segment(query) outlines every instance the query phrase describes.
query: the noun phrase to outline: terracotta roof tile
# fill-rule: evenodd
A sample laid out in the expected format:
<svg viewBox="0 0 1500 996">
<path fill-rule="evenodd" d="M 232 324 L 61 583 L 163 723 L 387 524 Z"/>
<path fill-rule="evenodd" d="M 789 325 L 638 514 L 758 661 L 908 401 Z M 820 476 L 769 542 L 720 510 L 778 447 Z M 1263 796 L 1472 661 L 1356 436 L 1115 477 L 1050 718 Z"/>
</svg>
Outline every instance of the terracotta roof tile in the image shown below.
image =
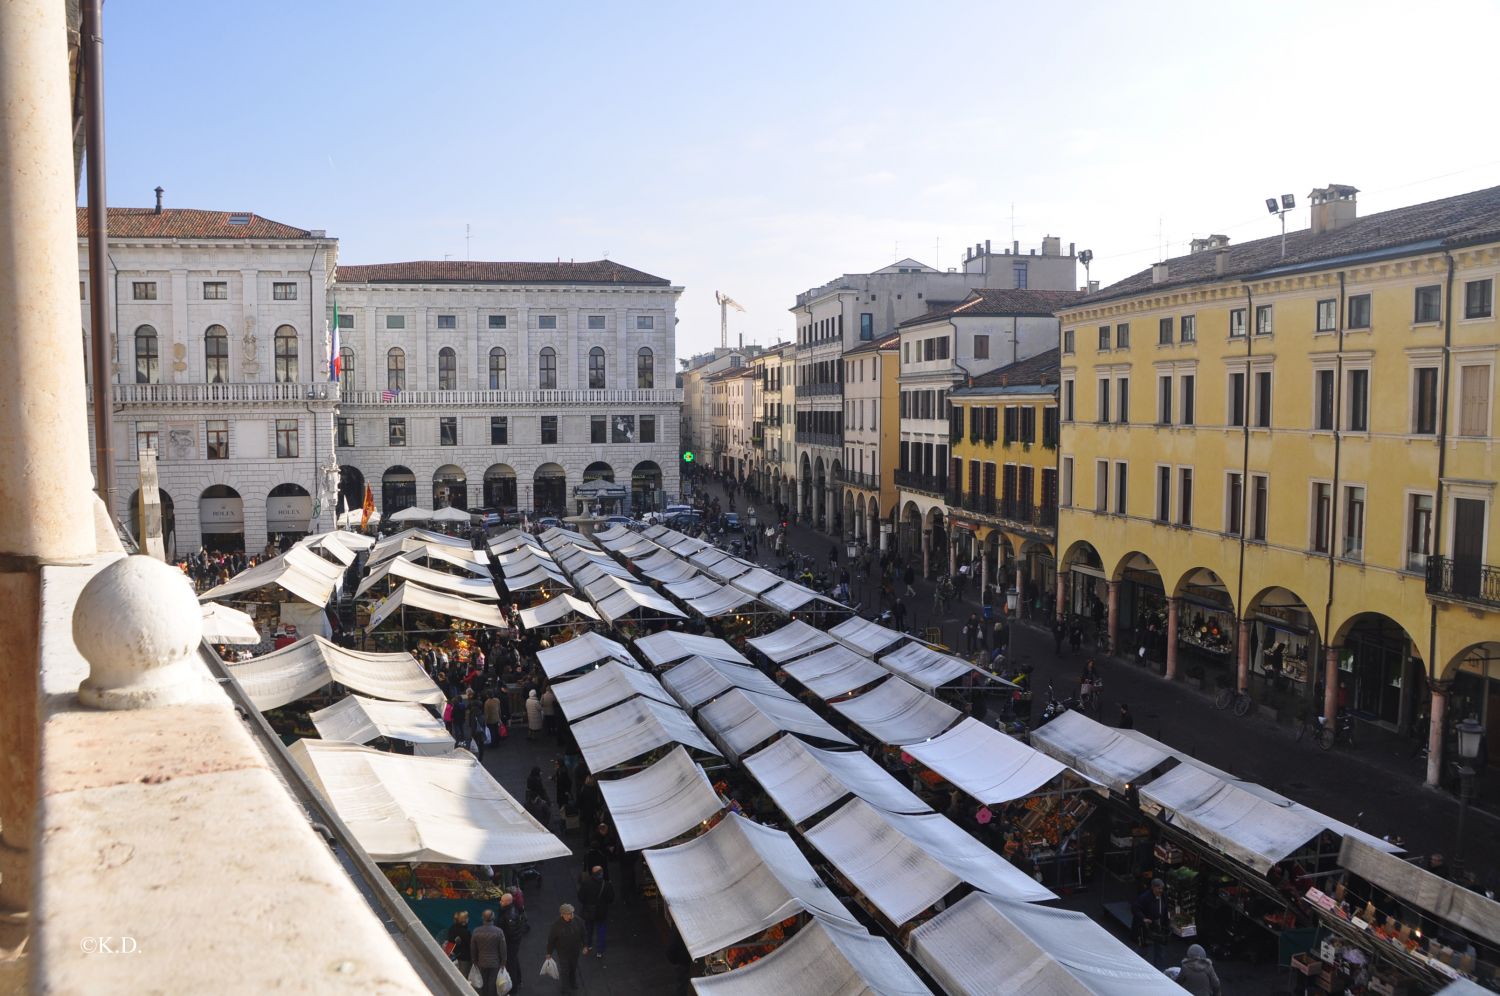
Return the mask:
<svg viewBox="0 0 1500 996">
<path fill-rule="evenodd" d="M 967 390 L 1002 387 L 1014 387 L 1032 385 L 1055 385 L 1059 382 L 1060 360 L 1059 348 L 1053 348 L 1028 358 L 987 372 L 974 378 L 971 385 L 951 391 L 955 395 L 961 395 Z"/>
<path fill-rule="evenodd" d="M 942 319 L 961 317 L 1045 317 L 1054 315 L 1083 297 L 1083 292 L 1021 289 L 976 289 L 964 300 L 955 304 L 938 306 L 924 314 L 901 323 L 902 328 L 919 325 Z"/>
<path fill-rule="evenodd" d="M 627 284 L 669 286 L 668 280 L 624 266 L 611 260 L 576 262 L 492 262 L 448 260 L 444 261 L 419 261 L 361 265 L 338 265 L 336 278 L 339 283 L 350 284 L 373 283 Z"/>
<path fill-rule="evenodd" d="M 305 240 L 313 237 L 310 231 L 279 223 L 248 212 L 238 212 L 172 208 L 157 212 L 152 208 L 109 208 L 107 212 L 107 230 L 110 238 L 133 239 L 244 239 Z M 77 230 L 80 237 L 86 238 L 88 231 L 88 209 L 80 206 L 77 210 Z"/>
</svg>

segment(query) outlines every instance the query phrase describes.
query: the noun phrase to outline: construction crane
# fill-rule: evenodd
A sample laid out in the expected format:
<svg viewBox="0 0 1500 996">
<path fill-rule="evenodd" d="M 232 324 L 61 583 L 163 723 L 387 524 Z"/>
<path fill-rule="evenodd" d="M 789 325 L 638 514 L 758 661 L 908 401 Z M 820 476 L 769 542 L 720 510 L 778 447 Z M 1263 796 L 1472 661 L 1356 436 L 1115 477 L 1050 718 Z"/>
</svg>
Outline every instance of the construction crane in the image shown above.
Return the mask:
<svg viewBox="0 0 1500 996">
<path fill-rule="evenodd" d="M 744 313 L 747 309 L 722 292 L 716 291 L 715 296 L 721 312 L 721 348 L 727 347 L 727 319 L 728 309 L 732 308 L 739 312 Z"/>
</svg>

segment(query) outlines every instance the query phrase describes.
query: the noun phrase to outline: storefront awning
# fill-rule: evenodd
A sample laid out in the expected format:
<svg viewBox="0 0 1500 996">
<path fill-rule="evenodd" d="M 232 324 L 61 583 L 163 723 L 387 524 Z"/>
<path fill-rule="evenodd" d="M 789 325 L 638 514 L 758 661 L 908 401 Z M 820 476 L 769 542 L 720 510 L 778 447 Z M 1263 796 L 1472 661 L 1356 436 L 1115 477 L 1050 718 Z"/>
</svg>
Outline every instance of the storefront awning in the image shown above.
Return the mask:
<svg viewBox="0 0 1500 996">
<path fill-rule="evenodd" d="M 334 681 L 360 692 L 383 699 L 441 705 L 444 701 L 443 694 L 409 653 L 372 653 L 341 648 L 321 636 L 311 635 L 286 647 L 241 663 L 227 663 L 227 670 L 240 684 L 257 709 L 264 711 L 282 706 L 316 692 Z"/>
<path fill-rule="evenodd" d="M 679 746 L 640 772 L 617 779 L 602 779 L 598 784 L 624 851 L 636 851 L 660 845 L 688 832 L 720 811 L 724 805 L 701 767 L 692 761 L 685 750 Z"/>
<path fill-rule="evenodd" d="M 607 660 L 597 668 L 566 681 L 559 681 L 551 686 L 565 717 L 574 722 L 619 704 L 637 695 L 642 695 L 668 705 L 672 705 L 672 698 L 654 676 L 615 660 Z"/>
<path fill-rule="evenodd" d="M 1001 899 L 975 892 L 913 930 L 908 945 L 912 954 L 950 996 L 987 996 L 995 991 L 995 980 L 1004 979 L 1006 992 L 1071 996 L 1181 996 L 1184 990 L 1085 914 Z"/>
<path fill-rule="evenodd" d="M 567 621 L 573 621 L 573 617 L 598 621 L 599 617 L 590 603 L 566 593 L 560 593 L 534 606 L 520 611 L 519 616 L 521 626 L 528 630 L 541 628 Z"/>
<path fill-rule="evenodd" d="M 770 633 L 751 638 L 747 642 L 776 664 L 783 664 L 814 652 L 834 645 L 836 641 L 826 633 L 800 620 L 796 620 Z"/>
<path fill-rule="evenodd" d="M 999 896 L 1024 902 L 1051 900 L 1058 897 L 946 817 L 936 814 L 904 815 L 886 813 L 856 798 L 804 833 L 805 839 L 831 862 L 886 918 L 899 927 L 922 913 L 963 882 Z"/>
<path fill-rule="evenodd" d="M 546 829 L 494 780 L 472 755 L 462 751 L 445 756 L 407 756 L 375 750 L 353 744 L 302 739 L 293 744 L 289 751 L 331 804 L 362 848 L 378 863 L 427 862 L 467 865 L 502 865 L 526 863 L 570 855 L 570 849 Z"/>
<path fill-rule="evenodd" d="M 499 601 L 499 596 L 492 580 L 478 577 L 461 577 L 420 565 L 403 557 L 396 557 L 387 560 L 372 569 L 356 590 L 356 597 L 362 596 L 377 583 L 387 577 L 415 582 L 427 588 L 482 601 Z"/>
<path fill-rule="evenodd" d="M 719 660 L 724 660 L 750 666 L 751 662 L 722 639 L 667 630 L 635 640 L 635 645 L 653 666 L 662 667 L 692 656 L 701 656 Z"/>
<path fill-rule="evenodd" d="M 931 992 L 886 939 L 873 936 L 862 929 L 857 932 L 836 927 L 815 919 L 768 955 L 732 972 L 693 979 L 694 991 L 702 996 L 761 996 L 770 992 L 786 996 L 864 996 L 930 996 Z"/>
<path fill-rule="evenodd" d="M 705 835 L 675 847 L 645 850 L 643 854 L 659 890 L 691 956 L 697 959 L 756 935 L 778 922 L 805 911 L 851 930 L 863 929 L 815 872 L 789 835 L 731 813 Z"/>
<path fill-rule="evenodd" d="M 547 677 L 554 679 L 571 673 L 581 668 L 608 660 L 616 660 L 633 667 L 640 667 L 626 647 L 591 630 L 552 647 L 539 650 L 535 656 Z"/>
<path fill-rule="evenodd" d="M 1121 731 L 1105 726 L 1077 711 L 1068 711 L 1030 732 L 1030 742 L 1034 747 L 1114 792 L 1123 794 L 1128 784 L 1138 784 L 1139 780 L 1172 757 L 1170 751 L 1126 735 Z"/>
<path fill-rule="evenodd" d="M 1341 866 L 1405 903 L 1421 908 L 1440 920 L 1458 927 L 1494 944 L 1500 945 L 1500 904 L 1479 893 L 1437 876 L 1427 870 L 1351 836 L 1346 836 L 1342 842 L 1339 860 Z"/>
<path fill-rule="evenodd" d="M 834 709 L 880 743 L 891 745 L 912 744 L 935 737 L 954 725 L 962 716 L 958 710 L 897 677 L 888 676 L 886 680 L 855 697 L 832 703 Z"/>
<path fill-rule="evenodd" d="M 891 678 L 891 674 L 872 660 L 859 654 L 840 643 L 782 666 L 784 671 L 796 681 L 824 700 L 833 699 L 878 680 Z"/>
<path fill-rule="evenodd" d="M 995 684 L 1014 689 L 1016 686 L 956 656 L 944 654 L 923 644 L 913 642 L 893 652 L 883 654 L 876 659 L 880 664 L 913 684 L 930 692 L 954 682 L 967 679 L 977 684 Z"/>
<path fill-rule="evenodd" d="M 695 656 L 674 666 L 663 674 L 661 683 L 682 707 L 690 711 L 734 688 L 742 688 L 790 700 L 794 698 L 762 672 L 754 668 L 699 656 Z"/>
<path fill-rule="evenodd" d="M 828 750 L 807 744 L 795 737 L 783 737 L 742 760 L 746 768 L 781 810 L 796 825 L 852 794 L 883 810 L 901 813 L 931 812 L 930 807 L 872 759 L 862 752 Z"/>
<path fill-rule="evenodd" d="M 571 731 L 590 770 L 597 775 L 658 748 L 675 743 L 715 755 L 720 754 L 682 709 L 649 698 L 637 697 L 571 725 Z"/>
<path fill-rule="evenodd" d="M 701 708 L 698 718 L 727 758 L 735 760 L 748 751 L 783 732 L 792 733 L 822 741 L 853 746 L 853 742 L 802 703 L 792 699 L 733 688 Z"/>
<path fill-rule="evenodd" d="M 504 628 L 505 622 L 497 607 L 483 604 L 470 599 L 429 589 L 412 582 L 403 582 L 392 594 L 375 606 L 370 615 L 366 632 L 371 632 L 403 607 L 430 612 L 495 628 Z"/>
<path fill-rule="evenodd" d="M 983 804 L 994 805 L 1020 798 L 1037 790 L 1066 769 L 1063 764 L 1003 733 L 972 718 L 965 718 L 951 730 L 927 742 L 907 745 L 906 751 L 921 763 Z"/>
<path fill-rule="evenodd" d="M 440 721 L 423 705 L 411 702 L 392 702 L 351 695 L 331 706 L 311 713 L 309 717 L 323 740 L 365 744 L 381 737 L 417 744 L 444 744 L 451 748 L 456 741 Z"/>
<path fill-rule="evenodd" d="M 872 658 L 893 649 L 903 641 L 909 639 L 906 635 L 856 616 L 849 619 L 831 628 L 829 632 L 835 639 L 859 653 Z"/>
</svg>

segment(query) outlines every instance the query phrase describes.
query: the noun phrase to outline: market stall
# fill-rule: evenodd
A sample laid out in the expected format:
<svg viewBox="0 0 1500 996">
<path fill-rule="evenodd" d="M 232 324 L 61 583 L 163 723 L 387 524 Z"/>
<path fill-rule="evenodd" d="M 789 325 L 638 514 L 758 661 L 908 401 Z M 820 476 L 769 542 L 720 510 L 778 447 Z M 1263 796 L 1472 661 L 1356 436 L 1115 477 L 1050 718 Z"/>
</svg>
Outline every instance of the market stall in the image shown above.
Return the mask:
<svg viewBox="0 0 1500 996">
<path fill-rule="evenodd" d="M 798 619 L 769 633 L 751 638 L 747 642 L 774 664 L 782 665 L 834 645 L 837 641 L 825 632 Z"/>
<path fill-rule="evenodd" d="M 702 996 L 763 996 L 769 992 L 784 996 L 828 996 L 832 994 L 877 994 L 881 996 L 930 996 L 931 992 L 888 941 L 863 931 L 846 930 L 816 919 L 800 928 L 793 937 L 762 958 L 727 973 L 693 980 L 694 990 Z"/>
<path fill-rule="evenodd" d="M 873 659 L 896 648 L 911 638 L 901 633 L 856 616 L 842 622 L 828 631 L 838 641 L 856 652 Z"/>
<path fill-rule="evenodd" d="M 549 648 L 537 651 L 536 658 L 546 677 L 554 680 L 611 659 L 637 669 L 641 667 L 625 646 L 591 630 Z"/>
<path fill-rule="evenodd" d="M 749 595 L 758 597 L 763 593 L 782 584 L 784 579 L 768 570 L 756 567 L 735 577 L 730 583 L 735 587 Z"/>
<path fill-rule="evenodd" d="M 551 687 L 566 718 L 572 723 L 641 695 L 667 705 L 672 705 L 672 699 L 657 678 L 648 673 L 610 658 L 594 669 L 565 681 L 556 681 Z"/>
<path fill-rule="evenodd" d="M 374 598 L 387 595 L 402 581 L 413 581 L 429 589 L 481 601 L 499 601 L 499 595 L 491 578 L 473 577 L 461 577 L 418 564 L 402 556 L 385 560 L 371 569 L 355 590 L 355 598 Z"/>
<path fill-rule="evenodd" d="M 366 564 L 367 571 L 380 564 L 397 556 L 448 573 L 458 572 L 488 579 L 492 577 L 488 563 L 476 559 L 480 552 L 467 549 L 461 549 L 424 539 L 408 539 L 399 544 L 378 552 L 379 548 L 372 550 Z"/>
<path fill-rule="evenodd" d="M 521 628 L 527 631 L 536 631 L 598 621 L 599 616 L 590 603 L 567 593 L 560 593 L 518 612 Z"/>
<path fill-rule="evenodd" d="M 343 577 L 344 567 L 326 560 L 304 547 L 294 546 L 285 553 L 243 571 L 228 581 L 210 589 L 198 596 L 200 602 L 228 601 L 236 603 L 275 604 L 297 599 L 319 608 L 326 606 Z"/>
<path fill-rule="evenodd" d="M 455 738 L 426 707 L 418 703 L 386 701 L 350 694 L 335 704 L 310 714 L 311 721 L 323 740 L 363 744 L 382 738 L 416 745 L 419 753 L 436 753 L 451 750 L 455 744 Z M 424 747 L 439 748 L 430 751 Z"/>
<path fill-rule="evenodd" d="M 956 682 L 965 681 L 988 684 L 1015 690 L 1017 686 L 956 656 L 945 654 L 921 643 L 913 642 L 896 650 L 879 655 L 876 659 L 879 664 L 914 685 L 934 695 L 939 689 Z"/>
<path fill-rule="evenodd" d="M 694 656 L 676 665 L 662 675 L 661 683 L 684 709 L 690 712 L 734 688 L 746 689 L 792 701 L 793 697 L 762 672 L 754 668 L 699 656 Z"/>
<path fill-rule="evenodd" d="M 410 506 L 390 514 L 386 521 L 390 523 L 411 523 L 429 521 L 433 518 L 433 510 L 422 508 L 418 506 Z"/>
<path fill-rule="evenodd" d="M 879 744 L 886 745 L 901 745 L 917 743 L 937 736 L 954 725 L 963 716 L 958 710 L 896 677 L 888 676 L 884 680 L 860 694 L 829 703 L 834 710 Z"/>
<path fill-rule="evenodd" d="M 835 611 L 841 613 L 849 612 L 848 607 L 807 587 L 792 581 L 786 581 L 761 593 L 758 597 L 761 601 L 787 616 L 795 612 L 820 611 L 824 612 Z"/>
<path fill-rule="evenodd" d="M 1030 732 L 1029 739 L 1034 747 L 1119 796 L 1125 795 L 1128 786 L 1139 785 L 1142 780 L 1165 765 L 1173 756 L 1170 751 L 1152 741 L 1130 736 L 1129 732 L 1107 727 L 1077 711 L 1068 711 Z"/>
<path fill-rule="evenodd" d="M 792 698 L 732 688 L 699 709 L 698 718 L 725 757 L 733 761 L 782 733 L 791 733 L 823 742 L 853 746 L 853 742 L 806 706 Z"/>
<path fill-rule="evenodd" d="M 217 603 L 205 603 L 200 606 L 203 623 L 203 639 L 212 644 L 253 645 L 261 643 L 263 638 L 253 617 L 246 613 Z"/>
<path fill-rule="evenodd" d="M 857 751 L 834 751 L 813 746 L 793 737 L 781 737 L 759 751 L 742 758 L 744 766 L 771 799 L 793 824 L 799 824 L 853 794 L 884 811 L 900 813 L 931 812 L 930 807 L 864 753 Z"/>
<path fill-rule="evenodd" d="M 906 752 L 924 766 L 960 789 L 981 804 L 994 805 L 1027 796 L 1048 783 L 1066 770 L 1063 764 L 1001 732 L 970 718 L 965 718 L 954 727 L 930 740 L 906 746 Z"/>
<path fill-rule="evenodd" d="M 414 634 L 446 634 L 464 628 L 463 622 L 499 629 L 507 625 L 496 606 L 424 587 L 406 580 L 388 597 L 371 608 L 365 633 L 372 633 L 389 620 L 395 619 L 399 624 L 398 630 L 404 640 Z"/>
<path fill-rule="evenodd" d="M 692 761 L 685 749 L 679 745 L 642 771 L 616 779 L 601 779 L 598 784 L 624 851 L 636 851 L 665 844 L 704 828 L 722 811 L 724 805 L 701 767 Z"/>
<path fill-rule="evenodd" d="M 241 663 L 227 664 L 227 670 L 240 684 L 258 710 L 267 711 L 305 697 L 335 682 L 366 694 L 387 700 L 441 705 L 444 700 L 442 693 L 409 653 L 370 653 L 342 648 L 314 634 L 284 648 Z"/>
<path fill-rule="evenodd" d="M 703 734 L 686 713 L 674 706 L 644 697 L 636 697 L 572 724 L 570 730 L 590 771 L 598 775 L 634 760 L 649 765 L 655 753 L 679 744 L 707 755 L 720 756 L 720 752 Z"/>
<path fill-rule="evenodd" d="M 840 643 L 783 665 L 786 674 L 813 694 L 826 701 L 836 699 L 856 690 L 891 677 L 890 673 L 867 657 L 863 656 Z"/>
<path fill-rule="evenodd" d="M 724 640 L 713 637 L 685 633 L 675 630 L 665 630 L 635 640 L 635 646 L 654 668 L 662 669 L 692 656 L 699 656 L 751 666 L 751 662 Z"/>
</svg>

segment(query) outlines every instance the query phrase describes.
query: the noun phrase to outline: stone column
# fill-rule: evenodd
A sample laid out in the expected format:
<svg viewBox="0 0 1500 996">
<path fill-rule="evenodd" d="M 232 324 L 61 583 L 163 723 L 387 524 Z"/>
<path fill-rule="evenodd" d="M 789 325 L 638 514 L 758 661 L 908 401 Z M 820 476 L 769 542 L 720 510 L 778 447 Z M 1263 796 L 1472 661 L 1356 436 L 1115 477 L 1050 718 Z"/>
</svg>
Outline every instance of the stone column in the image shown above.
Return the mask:
<svg viewBox="0 0 1500 996">
<path fill-rule="evenodd" d="M 980 544 L 980 562 L 981 566 L 980 579 L 980 597 L 981 605 L 985 603 L 988 597 L 989 577 L 989 557 L 985 550 L 985 544 Z"/>
<path fill-rule="evenodd" d="M 1025 607 L 1022 601 L 1025 594 L 1025 588 L 1023 584 L 1024 569 L 1023 562 L 1018 556 L 1016 561 L 1015 584 L 1018 599 L 1017 610 L 1017 617 L 1023 617 L 1025 614 Z"/>
<path fill-rule="evenodd" d="M 951 577 L 957 575 L 957 553 L 958 543 L 956 530 L 951 530 L 948 545 L 948 572 Z"/>
<path fill-rule="evenodd" d="M 1166 676 L 1168 680 L 1176 680 L 1178 665 L 1178 635 L 1180 604 L 1180 599 L 1176 597 L 1167 599 L 1166 648 Z"/>
<path fill-rule="evenodd" d="M 1435 680 L 1430 683 L 1431 695 L 1430 718 L 1426 775 L 1426 785 L 1436 788 L 1440 786 L 1443 762 L 1444 732 L 1446 721 L 1446 709 L 1452 682 Z"/>
<path fill-rule="evenodd" d="M 1324 700 L 1322 706 L 1322 714 L 1327 722 L 1333 723 L 1336 719 L 1338 696 L 1338 648 L 1334 646 L 1328 646 L 1325 650 Z M 1436 698 L 1433 705 L 1436 707 Z"/>
<path fill-rule="evenodd" d="M 1107 583 L 1107 627 L 1109 652 L 1113 654 L 1117 652 L 1118 644 L 1119 586 L 1121 582 L 1110 579 Z"/>
<path fill-rule="evenodd" d="M 1236 641 L 1236 688 L 1242 692 L 1248 690 L 1249 672 L 1249 647 L 1251 622 L 1247 619 L 1240 619 L 1237 626 Z"/>
<path fill-rule="evenodd" d="M 921 535 L 922 565 L 922 574 L 924 579 L 929 576 L 930 568 L 930 562 L 931 530 L 923 528 Z"/>
<path fill-rule="evenodd" d="M 95 526 L 83 352 L 79 347 L 78 240 L 65 5 L 46 0 L 10 0 L 0 5 L 0 162 L 7 164 L 0 171 L 0 312 L 6 319 L 7 362 L 0 364 L 0 541 L 0 684 L 6 691 L 0 698 L 0 912 L 25 911 L 30 902 L 33 817 L 37 789 L 40 566 L 82 560 L 95 554 Z"/>
<path fill-rule="evenodd" d="M 1068 583 L 1069 572 L 1059 569 L 1056 574 L 1055 609 L 1055 618 L 1059 623 L 1065 619 L 1066 613 L 1066 594 Z"/>
</svg>

